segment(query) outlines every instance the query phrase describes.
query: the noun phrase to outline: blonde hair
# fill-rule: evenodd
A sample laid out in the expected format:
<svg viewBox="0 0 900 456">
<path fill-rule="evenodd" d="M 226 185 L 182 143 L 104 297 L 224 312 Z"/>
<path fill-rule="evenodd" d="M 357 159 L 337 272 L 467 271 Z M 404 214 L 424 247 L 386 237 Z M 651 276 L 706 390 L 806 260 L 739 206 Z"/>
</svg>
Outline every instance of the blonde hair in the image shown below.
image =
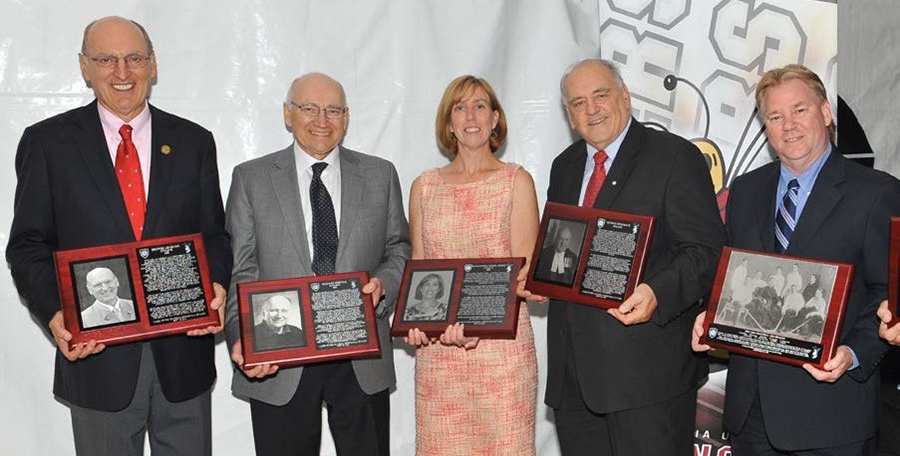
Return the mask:
<svg viewBox="0 0 900 456">
<path fill-rule="evenodd" d="M 499 115 L 497 124 L 492 131 L 489 143 L 491 152 L 496 152 L 505 142 L 507 131 L 507 124 L 504 111 L 495 93 L 489 84 L 484 79 L 469 75 L 464 75 L 456 78 L 446 88 L 438 107 L 435 124 L 437 141 L 440 147 L 455 156 L 458 151 L 458 145 L 451 129 L 451 116 L 453 107 L 468 94 L 480 88 L 486 93 L 492 110 L 497 111 Z"/>
<path fill-rule="evenodd" d="M 792 80 L 798 80 L 804 83 L 811 91 L 820 103 L 827 103 L 827 93 L 824 85 L 818 75 L 803 65 L 795 64 L 790 64 L 783 67 L 770 70 L 764 74 L 757 85 L 755 95 L 756 104 L 759 110 L 761 116 L 765 117 L 765 95 L 767 90 L 782 83 Z M 829 137 L 833 143 L 836 138 L 836 131 L 834 118 L 828 126 Z"/>
</svg>

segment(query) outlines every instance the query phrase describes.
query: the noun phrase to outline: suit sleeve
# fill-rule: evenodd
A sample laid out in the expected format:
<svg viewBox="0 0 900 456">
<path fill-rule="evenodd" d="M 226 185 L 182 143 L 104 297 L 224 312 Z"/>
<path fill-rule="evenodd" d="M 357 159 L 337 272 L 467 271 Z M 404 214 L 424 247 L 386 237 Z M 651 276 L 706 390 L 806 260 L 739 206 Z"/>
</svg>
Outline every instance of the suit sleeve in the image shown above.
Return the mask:
<svg viewBox="0 0 900 456">
<path fill-rule="evenodd" d="M 892 177 L 887 177 L 888 182 L 877 196 L 867 219 L 862 250 L 862 259 L 857 264 L 856 280 L 864 280 L 866 295 L 863 302 L 865 307 L 860 309 L 859 316 L 840 343 L 851 348 L 859 360 L 859 367 L 847 373 L 853 378 L 859 381 L 865 381 L 875 372 L 877 365 L 888 348 L 887 344 L 877 336 L 879 321 L 875 313 L 879 305 L 888 295 L 888 259 L 890 247 L 890 217 L 900 215 L 900 183 Z"/>
<path fill-rule="evenodd" d="M 667 230 L 670 251 L 669 262 L 658 269 L 658 273 L 646 280 L 654 292 L 658 301 L 658 307 L 653 316 L 653 321 L 662 326 L 674 320 L 709 293 L 722 247 L 725 241 L 724 231 L 709 173 L 701 154 L 695 147 L 687 144 L 676 151 L 664 196 L 664 223 L 659 225 Z"/>
<path fill-rule="evenodd" d="M 404 209 L 402 194 L 396 169 L 393 165 L 389 165 L 390 171 L 388 178 L 390 179 L 388 204 L 387 209 L 388 213 L 385 221 L 386 225 L 383 255 L 381 262 L 372 275 L 381 280 L 385 295 L 383 301 L 376 306 L 376 315 L 380 318 L 385 319 L 392 313 L 395 306 L 406 261 L 411 255 L 411 249 L 409 235 L 409 228 Z"/>
<path fill-rule="evenodd" d="M 47 330 L 50 320 L 61 309 L 53 253 L 57 248 L 56 226 L 54 220 L 52 195 L 46 158 L 42 145 L 32 130 L 28 128 L 24 132 L 19 144 L 15 161 L 17 180 L 14 202 L 14 214 L 6 256 L 16 288 L 32 315 L 44 324 L 43 329 Z"/>
<path fill-rule="evenodd" d="M 239 339 L 240 333 L 236 287 L 238 283 L 250 282 L 258 280 L 259 272 L 253 216 L 253 212 L 239 168 L 235 168 L 233 172 L 231 187 L 228 195 L 225 226 L 230 235 L 234 261 L 227 298 L 226 307 L 225 333 L 229 352 L 234 343 Z"/>
<path fill-rule="evenodd" d="M 233 262 L 229 235 L 224 226 L 225 217 L 220 188 L 217 164 L 215 143 L 211 133 L 205 132 L 207 136 L 201 162 L 200 177 L 200 229 L 203 236 L 212 280 L 228 290 Z"/>
</svg>

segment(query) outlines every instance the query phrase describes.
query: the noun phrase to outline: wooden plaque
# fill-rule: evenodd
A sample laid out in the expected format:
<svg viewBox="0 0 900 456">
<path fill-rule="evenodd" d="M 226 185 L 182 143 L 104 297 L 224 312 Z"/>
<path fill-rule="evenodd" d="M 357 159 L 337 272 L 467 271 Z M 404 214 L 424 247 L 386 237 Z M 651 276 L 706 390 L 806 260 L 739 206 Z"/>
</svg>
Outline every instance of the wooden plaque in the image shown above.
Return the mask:
<svg viewBox="0 0 900 456">
<path fill-rule="evenodd" d="M 888 299 L 889 307 L 893 319 L 889 322 L 888 327 L 892 327 L 900 322 L 900 313 L 898 313 L 898 303 L 900 296 L 900 285 L 897 284 L 900 279 L 900 217 L 892 217 L 891 221 L 889 263 L 889 292 Z"/>
<path fill-rule="evenodd" d="M 538 238 L 532 258 L 533 266 L 529 272 L 526 289 L 534 293 L 555 299 L 604 308 L 617 307 L 630 296 L 643 277 L 649 249 L 655 227 L 655 217 L 566 205 L 548 202 L 545 206 Z"/>
<path fill-rule="evenodd" d="M 208 306 L 213 294 L 204 244 L 201 234 L 194 234 L 88 248 L 60 251 L 54 253 L 65 327 L 73 336 L 70 346 L 94 340 L 109 345 L 118 344 L 185 332 L 219 325 L 219 313 Z"/>
<path fill-rule="evenodd" d="M 241 338 L 245 368 L 268 363 L 283 367 L 331 360 L 380 355 L 377 324 L 371 295 L 362 293 L 362 287 L 369 282 L 368 272 L 363 271 L 321 276 L 314 276 L 244 283 L 237 285 Z"/>
<path fill-rule="evenodd" d="M 833 356 L 838 344 L 846 306 L 854 273 L 853 265 L 742 250 L 724 247 L 707 311 L 701 343 L 737 353 L 795 365 L 810 364 L 819 368 Z"/>
<path fill-rule="evenodd" d="M 523 257 L 510 258 L 447 259 L 407 260 L 390 335 L 397 337 L 406 336 L 410 329 L 417 328 L 430 337 L 439 337 L 449 324 L 464 323 L 466 336 L 489 338 L 515 338 L 518 320 L 520 301 L 516 294 L 518 273 L 526 261 Z"/>
</svg>

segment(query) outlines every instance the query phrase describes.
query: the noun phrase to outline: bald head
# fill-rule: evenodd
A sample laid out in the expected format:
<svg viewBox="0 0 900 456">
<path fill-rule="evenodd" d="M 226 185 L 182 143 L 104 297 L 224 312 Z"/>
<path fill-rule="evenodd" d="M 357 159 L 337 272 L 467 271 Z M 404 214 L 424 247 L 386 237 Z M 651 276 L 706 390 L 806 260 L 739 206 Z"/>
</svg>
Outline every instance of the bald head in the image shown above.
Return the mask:
<svg viewBox="0 0 900 456">
<path fill-rule="evenodd" d="M 97 300 L 103 303 L 111 306 L 115 305 L 118 300 L 118 293 L 119 282 L 115 275 L 109 268 L 96 268 L 87 273 L 86 278 L 88 292 Z"/>
<path fill-rule="evenodd" d="M 290 300 L 280 295 L 275 295 L 266 300 L 264 304 L 264 312 L 265 322 L 274 330 L 280 333 L 282 329 L 287 322 L 287 315 L 291 304 Z"/>
<path fill-rule="evenodd" d="M 134 27 L 142 36 L 146 46 L 148 55 L 153 53 L 153 45 L 148 33 L 143 26 L 135 21 L 116 16 L 108 16 L 91 22 L 84 28 L 81 50 L 82 54 L 89 54 L 89 42 L 92 32 L 97 25 L 108 25 L 117 26 Z"/>
</svg>

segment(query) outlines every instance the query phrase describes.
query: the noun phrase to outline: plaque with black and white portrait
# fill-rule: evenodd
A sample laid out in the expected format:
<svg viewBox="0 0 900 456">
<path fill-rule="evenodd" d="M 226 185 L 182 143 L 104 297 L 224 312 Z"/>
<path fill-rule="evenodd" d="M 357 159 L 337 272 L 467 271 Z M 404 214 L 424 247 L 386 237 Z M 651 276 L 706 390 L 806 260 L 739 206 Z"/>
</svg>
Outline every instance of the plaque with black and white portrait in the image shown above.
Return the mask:
<svg viewBox="0 0 900 456">
<path fill-rule="evenodd" d="M 220 324 L 218 313 L 208 306 L 213 294 L 202 236 L 195 234 L 88 248 L 54 252 L 64 323 L 73 336 L 71 346 L 93 340 L 110 345 L 187 332 L 192 329 L 203 329 Z"/>
<path fill-rule="evenodd" d="M 723 251 L 704 323 L 705 334 L 701 341 L 713 347 L 794 365 L 810 364 L 819 367 L 832 357 L 836 347 L 854 269 L 851 265 L 735 249 L 726 247 Z"/>
<path fill-rule="evenodd" d="M 608 308 L 619 306 L 632 293 L 643 277 L 646 260 L 655 227 L 655 219 L 650 216 L 595 209 L 549 202 L 545 206 L 538 238 L 533 255 L 535 263 L 529 274 L 526 288 L 533 293 L 556 299 L 597 307 Z"/>
<path fill-rule="evenodd" d="M 283 367 L 340 359 L 375 356 L 380 353 L 377 322 L 371 296 L 362 292 L 362 287 L 370 280 L 367 272 L 362 271 L 320 276 L 298 277 L 236 284 L 242 346 L 245 368 L 269 363 Z"/>
<path fill-rule="evenodd" d="M 524 265 L 524 258 L 510 258 L 436 259 L 422 260 L 407 260 L 390 334 L 396 337 L 407 335 L 411 329 L 417 328 L 430 337 L 438 337 L 450 324 L 459 323 L 465 324 L 465 332 L 468 336 L 490 338 L 513 338 L 515 334 L 520 302 L 516 294 L 518 272 Z"/>
</svg>

